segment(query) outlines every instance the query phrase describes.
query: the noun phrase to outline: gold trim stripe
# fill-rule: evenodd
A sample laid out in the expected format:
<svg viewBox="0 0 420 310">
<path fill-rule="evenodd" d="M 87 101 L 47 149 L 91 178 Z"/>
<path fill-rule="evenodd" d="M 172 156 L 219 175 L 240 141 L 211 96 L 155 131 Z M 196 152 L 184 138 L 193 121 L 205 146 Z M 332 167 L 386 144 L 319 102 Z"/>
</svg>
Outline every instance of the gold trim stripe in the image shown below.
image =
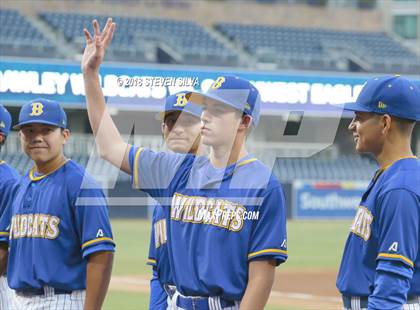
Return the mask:
<svg viewBox="0 0 420 310">
<path fill-rule="evenodd" d="M 94 243 L 100 242 L 103 241 L 108 241 L 114 244 L 114 243 L 113 239 L 106 237 L 102 237 L 100 238 L 95 239 L 85 242 L 81 247 L 82 249 Z"/>
<path fill-rule="evenodd" d="M 251 253 L 248 256 L 248 258 L 251 258 L 260 254 L 267 253 L 276 253 L 283 254 L 287 255 L 289 253 L 285 250 L 275 249 L 267 249 L 263 250 Z"/>
<path fill-rule="evenodd" d="M 138 167 L 138 161 L 140 153 L 143 151 L 143 148 L 139 148 L 136 152 L 133 165 L 134 185 L 136 189 L 140 188 L 139 185 Z"/>
<path fill-rule="evenodd" d="M 378 258 L 382 257 L 389 258 L 393 258 L 400 259 L 404 261 L 410 265 L 410 266 L 414 267 L 414 263 L 411 260 L 404 256 L 396 254 L 383 253 L 379 253 L 378 256 Z"/>
</svg>

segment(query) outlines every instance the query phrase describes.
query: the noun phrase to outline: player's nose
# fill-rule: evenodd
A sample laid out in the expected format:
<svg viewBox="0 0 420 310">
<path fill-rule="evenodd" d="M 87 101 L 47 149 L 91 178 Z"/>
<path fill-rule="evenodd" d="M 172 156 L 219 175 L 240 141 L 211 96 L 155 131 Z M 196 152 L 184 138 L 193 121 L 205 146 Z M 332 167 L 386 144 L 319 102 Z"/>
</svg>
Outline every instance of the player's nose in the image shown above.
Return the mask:
<svg viewBox="0 0 420 310">
<path fill-rule="evenodd" d="M 349 132 L 350 131 L 354 131 L 355 129 L 355 123 L 353 118 L 348 127 Z"/>
<path fill-rule="evenodd" d="M 209 112 L 207 110 L 203 110 L 203 111 L 200 118 L 202 126 L 202 127 L 207 123 L 210 121 L 210 117 L 211 117 Z"/>
</svg>

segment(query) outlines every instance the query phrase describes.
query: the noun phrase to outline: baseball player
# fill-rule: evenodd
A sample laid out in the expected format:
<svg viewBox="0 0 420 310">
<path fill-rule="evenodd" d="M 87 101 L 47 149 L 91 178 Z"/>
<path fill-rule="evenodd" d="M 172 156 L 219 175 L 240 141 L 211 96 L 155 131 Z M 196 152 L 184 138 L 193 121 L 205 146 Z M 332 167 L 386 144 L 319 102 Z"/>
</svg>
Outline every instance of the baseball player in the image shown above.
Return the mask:
<svg viewBox="0 0 420 310">
<path fill-rule="evenodd" d="M 4 212 L 4 211 L 11 202 L 14 196 L 15 187 L 19 177 L 17 172 L 8 164 L 0 159 L 0 219 Z M 5 142 L 10 131 L 11 123 L 11 116 L 4 106 L 0 105 L 0 148 Z M 0 277 L 0 309 L 7 309 L 11 308 L 10 302 L 12 293 L 13 293 L 8 286 L 6 277 L 5 275 Z M 7 256 L 7 245 L 0 244 L 3 250 L 2 254 Z M 3 257 L 1 261 L 5 262 L 7 261 L 7 257 Z M 7 233 L 0 231 L 0 236 L 8 234 Z M 0 269 L 2 269 L 1 265 Z"/>
<path fill-rule="evenodd" d="M 345 105 L 345 109 L 356 112 L 349 128 L 353 135 L 357 152 L 372 153 L 380 166 L 362 197 L 346 243 L 337 280 L 337 286 L 342 295 L 345 309 L 420 309 L 420 248 L 420 161 L 413 155 L 410 145 L 412 132 L 416 122 L 420 120 L 420 91 L 417 85 L 400 76 L 385 76 L 368 80 L 355 103 Z"/>
<path fill-rule="evenodd" d="M 165 229 L 160 229 L 155 237 L 160 244 L 167 244 L 167 253 L 175 288 L 168 287 L 169 307 L 173 309 L 240 309 L 262 309 L 266 303 L 274 280 L 275 266 L 287 260 L 286 239 L 286 219 L 284 197 L 281 185 L 268 168 L 246 151 L 245 140 L 252 127 L 257 125 L 259 120 L 260 98 L 258 91 L 250 82 L 233 76 L 222 76 L 216 79 L 207 94 L 189 93 L 186 98 L 203 106 L 201 135 L 202 143 L 210 147 L 210 157 L 165 153 L 156 153 L 150 150 L 129 145 L 124 142 L 107 111 L 98 76 L 98 71 L 106 49 L 110 42 L 116 25 L 109 19 L 102 33 L 96 20 L 92 23 L 96 34 L 93 38 L 85 28 L 86 45 L 82 62 L 89 118 L 101 156 L 133 177 L 133 184 L 156 199 L 164 206 L 166 221 Z"/>
<path fill-rule="evenodd" d="M 162 132 L 165 143 L 168 149 L 175 152 L 180 153 L 202 154 L 203 152 L 200 142 L 200 128 L 201 130 L 200 118 L 202 110 L 200 106 L 189 103 L 185 97 L 186 92 L 179 92 L 166 98 L 163 112 L 159 113 L 159 118 L 162 122 Z M 166 226 L 165 211 L 159 204 L 155 206 L 153 213 L 151 238 L 149 251 L 148 264 L 153 266 L 153 276 L 150 285 L 151 290 L 149 310 L 163 310 L 167 309 L 167 294 L 162 285 L 174 285 L 171 275 L 169 263 L 167 256 L 167 243 L 162 244 L 154 237 L 159 235 L 159 231 Z"/>
<path fill-rule="evenodd" d="M 110 278 L 114 246 L 105 198 L 98 186 L 79 164 L 64 157 L 63 148 L 69 138 L 70 133 L 67 127 L 67 117 L 61 106 L 56 102 L 43 99 L 37 99 L 22 106 L 19 117 L 19 122 L 14 128 L 19 130 L 22 149 L 34 162 L 34 167 L 24 175 L 19 183 L 13 202 L 7 210 L 9 216 L 3 216 L 0 223 L 0 231 L 5 231 L 9 227 L 8 234 L 3 233 L 0 242 L 9 242 L 9 254 L 7 268 L 8 285 L 15 291 L 14 301 L 16 309 L 101 309 Z"/>
</svg>

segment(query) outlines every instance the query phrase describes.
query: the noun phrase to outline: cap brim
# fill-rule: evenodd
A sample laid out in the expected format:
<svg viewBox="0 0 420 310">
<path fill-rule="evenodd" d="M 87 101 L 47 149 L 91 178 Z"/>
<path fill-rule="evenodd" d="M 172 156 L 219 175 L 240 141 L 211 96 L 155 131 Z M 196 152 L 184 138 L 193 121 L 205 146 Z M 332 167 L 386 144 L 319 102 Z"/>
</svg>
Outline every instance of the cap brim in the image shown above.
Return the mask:
<svg viewBox="0 0 420 310">
<path fill-rule="evenodd" d="M 237 110 L 238 110 L 238 107 L 237 107 L 228 101 L 224 100 L 224 99 L 213 94 L 205 94 L 198 92 L 190 92 L 185 95 L 188 101 L 198 105 L 204 105 L 205 100 L 211 100 L 219 102 L 229 106 Z"/>
<path fill-rule="evenodd" d="M 13 129 L 18 130 L 20 130 L 23 126 L 31 124 L 42 124 L 54 126 L 60 128 L 67 128 L 63 126 L 59 126 L 55 123 L 47 121 L 41 120 L 29 120 L 31 121 L 22 122 L 14 126 L 13 125 Z"/>
<path fill-rule="evenodd" d="M 351 103 L 346 103 L 342 105 L 337 105 L 337 107 L 341 107 L 343 110 L 357 112 L 374 112 L 365 106 L 360 104 L 361 103 L 353 102 L 349 102 Z"/>
<path fill-rule="evenodd" d="M 192 112 L 191 112 L 187 110 L 179 110 L 173 109 L 175 110 L 170 110 L 162 111 L 156 114 L 155 115 L 155 119 L 159 121 L 163 121 L 164 118 L 166 114 L 173 112 L 179 112 L 183 113 L 184 112 L 189 114 L 195 117 L 200 118 L 200 115 L 197 115 Z"/>
</svg>

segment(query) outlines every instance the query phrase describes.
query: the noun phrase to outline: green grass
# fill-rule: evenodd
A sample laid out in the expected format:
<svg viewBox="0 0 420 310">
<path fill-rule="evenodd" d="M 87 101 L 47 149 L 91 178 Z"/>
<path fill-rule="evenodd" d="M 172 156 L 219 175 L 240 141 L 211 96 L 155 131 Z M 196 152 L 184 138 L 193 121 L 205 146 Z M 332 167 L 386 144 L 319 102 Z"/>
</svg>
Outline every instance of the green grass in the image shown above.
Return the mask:
<svg viewBox="0 0 420 310">
<path fill-rule="evenodd" d="M 288 244 L 289 258 L 287 262 L 282 268 L 334 268 L 338 267 L 350 224 L 350 219 L 345 221 L 290 221 L 287 223 L 288 237 Z M 145 263 L 148 255 L 150 232 L 150 225 L 149 221 L 143 220 L 113 220 L 112 225 L 117 246 L 116 250 L 113 274 L 118 275 L 150 275 L 150 267 Z"/>
<path fill-rule="evenodd" d="M 150 239 L 151 227 L 150 221 L 142 220 L 112 220 L 112 226 L 116 248 L 113 272 L 114 275 L 149 275 L 151 269 L 149 265 L 146 265 L 146 261 L 148 257 L 149 243 Z"/>
<path fill-rule="evenodd" d="M 283 268 L 309 268 L 313 269 L 320 268 L 338 268 L 344 246 L 349 230 L 350 220 L 345 221 L 290 221 L 287 223 L 288 239 L 288 246 L 289 258 Z"/>
<path fill-rule="evenodd" d="M 109 291 L 102 310 L 144 310 L 148 309 L 149 299 L 149 295 L 144 293 L 125 292 L 119 291 Z"/>
<path fill-rule="evenodd" d="M 289 221 L 287 225 L 289 260 L 281 268 L 289 269 L 306 268 L 314 270 L 324 268 L 337 269 L 340 261 L 350 222 L 351 221 Z M 126 276 L 140 275 L 150 277 L 150 266 L 145 264 L 148 254 L 151 226 L 149 221 L 143 220 L 111 220 L 115 239 L 117 245 L 113 270 L 113 275 Z M 114 291 L 109 291 L 104 308 L 106 310 L 129 310 L 133 309 L 140 310 L 147 309 L 149 296 L 145 293 Z M 281 308 L 274 305 L 268 305 L 266 309 L 271 310 L 298 310 L 293 306 Z"/>
</svg>

